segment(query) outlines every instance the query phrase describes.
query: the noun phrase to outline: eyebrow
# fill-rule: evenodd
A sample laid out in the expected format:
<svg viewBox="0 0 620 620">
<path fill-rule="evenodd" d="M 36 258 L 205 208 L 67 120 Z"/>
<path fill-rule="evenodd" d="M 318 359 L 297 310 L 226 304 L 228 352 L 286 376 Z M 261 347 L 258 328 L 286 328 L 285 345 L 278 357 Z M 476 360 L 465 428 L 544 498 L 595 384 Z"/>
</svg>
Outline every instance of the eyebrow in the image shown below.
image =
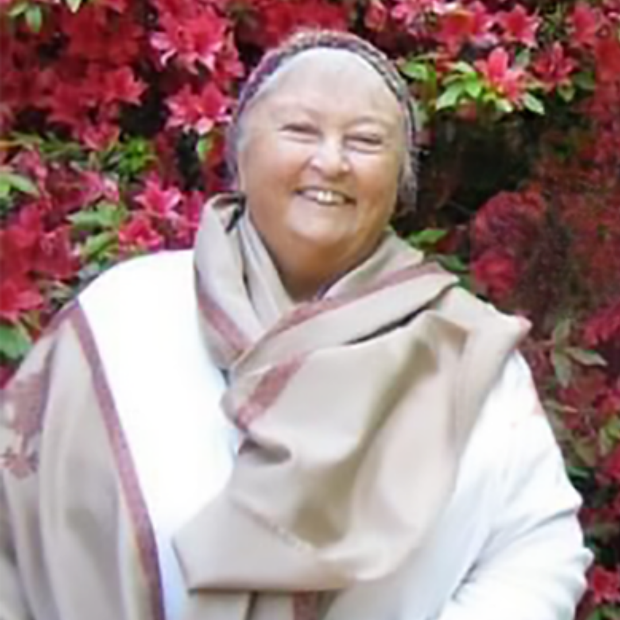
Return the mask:
<svg viewBox="0 0 620 620">
<path fill-rule="evenodd" d="M 299 103 L 295 104 L 284 101 L 280 103 L 275 104 L 272 116 L 277 117 L 283 113 L 300 113 L 305 114 L 311 117 L 315 117 L 321 115 L 321 110 L 310 108 Z M 350 126 L 368 124 L 378 125 L 387 130 L 392 129 L 395 125 L 394 121 L 386 115 L 378 114 L 364 114 L 353 118 L 348 124 Z"/>
</svg>

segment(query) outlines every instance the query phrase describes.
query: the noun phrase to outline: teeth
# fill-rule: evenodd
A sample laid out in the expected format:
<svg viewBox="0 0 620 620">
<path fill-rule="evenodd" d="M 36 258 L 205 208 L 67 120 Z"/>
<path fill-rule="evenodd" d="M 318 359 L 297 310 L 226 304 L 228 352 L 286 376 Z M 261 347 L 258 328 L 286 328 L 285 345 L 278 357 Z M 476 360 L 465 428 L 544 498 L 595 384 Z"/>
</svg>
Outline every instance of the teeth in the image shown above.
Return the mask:
<svg viewBox="0 0 620 620">
<path fill-rule="evenodd" d="M 341 194 L 330 190 L 308 189 L 303 192 L 303 194 L 315 201 L 322 204 L 328 205 L 345 204 L 346 198 Z"/>
</svg>

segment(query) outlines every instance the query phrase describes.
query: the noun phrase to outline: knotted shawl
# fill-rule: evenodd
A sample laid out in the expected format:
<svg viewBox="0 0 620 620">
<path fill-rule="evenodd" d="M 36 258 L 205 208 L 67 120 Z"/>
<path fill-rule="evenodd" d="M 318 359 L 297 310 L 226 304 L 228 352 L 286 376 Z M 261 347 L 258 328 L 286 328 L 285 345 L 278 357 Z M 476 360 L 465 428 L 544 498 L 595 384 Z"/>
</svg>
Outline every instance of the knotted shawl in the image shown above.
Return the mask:
<svg viewBox="0 0 620 620">
<path fill-rule="evenodd" d="M 231 479 L 225 490 L 180 531 L 174 541 L 190 596 L 184 620 L 297 620 L 321 617 L 317 593 L 333 593 L 360 581 L 378 579 L 398 569 L 418 549 L 450 497 L 462 453 L 486 395 L 501 370 L 504 361 L 528 329 L 526 322 L 505 317 L 455 286 L 457 278 L 435 265 L 424 263 L 422 255 L 388 232 L 371 257 L 326 289 L 318 299 L 299 304 L 290 301 L 270 257 L 246 213 L 231 227 L 237 203 L 233 196 L 219 196 L 207 206 L 195 249 L 196 289 L 208 352 L 230 381 L 222 401 L 224 412 L 242 432 L 243 440 Z"/>
</svg>

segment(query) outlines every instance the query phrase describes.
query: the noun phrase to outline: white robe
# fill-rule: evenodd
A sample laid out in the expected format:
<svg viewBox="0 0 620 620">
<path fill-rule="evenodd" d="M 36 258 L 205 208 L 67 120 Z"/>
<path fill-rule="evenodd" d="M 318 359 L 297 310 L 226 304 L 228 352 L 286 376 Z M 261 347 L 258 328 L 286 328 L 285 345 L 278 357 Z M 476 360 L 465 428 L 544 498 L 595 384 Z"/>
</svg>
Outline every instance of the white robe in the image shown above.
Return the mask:
<svg viewBox="0 0 620 620">
<path fill-rule="evenodd" d="M 331 604 L 324 620 L 496 620 L 498 613 L 503 620 L 569 620 L 584 589 L 584 572 L 592 557 L 584 547 L 576 515 L 581 501 L 566 477 L 562 459 L 545 416 L 539 408 L 528 367 L 520 356 L 512 357 L 489 398 L 461 463 L 456 492 L 421 557 L 382 581 L 361 585 L 339 595 Z M 217 406 L 225 384 L 218 370 L 211 364 L 202 345 L 193 290 L 190 251 L 141 258 L 111 270 L 83 293 L 80 300 L 95 336 L 156 533 L 168 620 L 178 619 L 184 596 L 182 579 L 170 543 L 171 535 L 224 486 L 233 466 L 237 434 Z"/>
<path fill-rule="evenodd" d="M 82 347 L 91 362 L 73 370 L 74 383 L 55 390 L 39 435 L 17 432 L 11 398 L 0 414 L 0 455 L 38 453 L 39 465 L 25 478 L 0 461 L 0 620 L 179 620 L 186 592 L 170 537 L 224 487 L 234 464 L 239 437 L 218 408 L 225 381 L 208 358 L 201 339 L 194 289 L 191 252 L 175 252 L 135 259 L 108 271 L 79 295 L 78 329 L 59 328 L 63 351 L 75 349 L 75 333 L 82 331 Z M 546 418 L 540 410 L 528 368 L 520 356 L 512 356 L 487 401 L 461 461 L 456 489 L 425 547 L 395 573 L 379 581 L 360 584 L 328 600 L 323 620 L 570 620 L 585 586 L 585 572 L 591 560 L 576 516 L 581 500 L 569 483 L 559 451 Z M 99 396 L 104 415 L 86 415 L 79 402 L 87 406 L 94 390 Z M 63 405 L 78 402 L 69 412 Z"/>
</svg>

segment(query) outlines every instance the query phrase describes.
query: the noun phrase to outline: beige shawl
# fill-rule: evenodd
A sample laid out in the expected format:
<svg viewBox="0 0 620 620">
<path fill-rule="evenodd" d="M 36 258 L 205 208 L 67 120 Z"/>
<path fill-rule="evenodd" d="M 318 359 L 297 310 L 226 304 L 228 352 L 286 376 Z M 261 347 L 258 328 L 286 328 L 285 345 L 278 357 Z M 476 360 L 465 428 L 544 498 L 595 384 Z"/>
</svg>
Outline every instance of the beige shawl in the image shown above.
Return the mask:
<svg viewBox="0 0 620 620">
<path fill-rule="evenodd" d="M 228 374 L 229 384 L 223 399 L 224 412 L 242 432 L 244 439 L 231 481 L 224 492 L 197 515 L 176 537 L 175 544 L 190 594 L 186 620 L 300 620 L 320 617 L 321 592 L 327 594 L 361 581 L 377 579 L 396 570 L 421 545 L 453 489 L 461 455 L 485 397 L 507 357 L 527 330 L 527 323 L 508 320 L 455 286 L 456 278 L 436 266 L 422 263 L 422 256 L 388 233 L 373 256 L 326 290 L 319 299 L 296 305 L 288 298 L 270 258 L 246 215 L 227 233 L 236 204 L 233 197 L 221 196 L 208 205 L 195 252 L 196 283 L 206 343 L 213 359 Z"/>
</svg>

